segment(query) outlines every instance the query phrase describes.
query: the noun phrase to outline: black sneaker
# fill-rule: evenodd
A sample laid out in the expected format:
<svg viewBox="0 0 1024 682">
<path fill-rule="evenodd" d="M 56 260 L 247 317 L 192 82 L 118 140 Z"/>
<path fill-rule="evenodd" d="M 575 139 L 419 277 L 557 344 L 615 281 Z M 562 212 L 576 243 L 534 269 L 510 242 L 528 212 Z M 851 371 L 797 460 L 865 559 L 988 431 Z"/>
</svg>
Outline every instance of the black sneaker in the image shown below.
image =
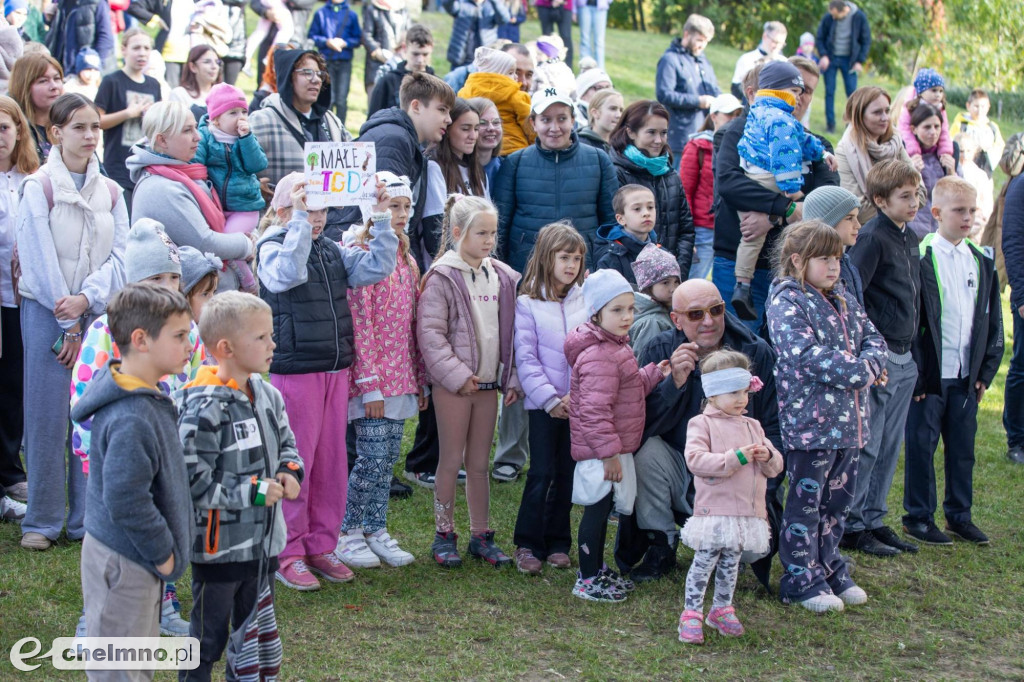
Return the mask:
<svg viewBox="0 0 1024 682">
<path fill-rule="evenodd" d="M 732 306 L 739 318 L 743 320 L 756 320 L 758 316 L 754 305 L 750 284 L 736 282 L 731 301 Z"/>
<path fill-rule="evenodd" d="M 408 497 L 412 495 L 412 488 L 409 486 L 401 482 L 397 477 L 393 476 L 391 481 L 389 495 L 390 498 L 399 499 Z"/>
<path fill-rule="evenodd" d="M 415 484 L 432 490 L 435 488 L 435 474 L 428 472 L 415 472 L 405 471 L 403 475 L 406 479 Z"/>
<path fill-rule="evenodd" d="M 871 530 L 875 538 L 882 543 L 906 553 L 918 553 L 918 547 L 912 543 L 903 540 L 890 528 L 886 526 Z"/>
<path fill-rule="evenodd" d="M 453 532 L 446 533 L 435 533 L 435 538 L 432 544 L 431 551 L 436 562 L 443 568 L 457 568 L 462 566 L 462 560 L 457 549 L 457 534 Z"/>
<path fill-rule="evenodd" d="M 891 557 L 896 556 L 902 552 L 898 549 L 883 543 L 876 539 L 872 532 L 868 531 L 860 532 L 845 532 L 841 542 L 841 546 L 848 549 L 852 549 L 866 553 L 874 556 L 883 557 Z"/>
<path fill-rule="evenodd" d="M 676 568 L 676 550 L 668 544 L 652 544 L 648 549 L 641 563 L 630 571 L 630 578 L 637 583 L 653 582 L 665 577 L 669 572 Z"/>
<path fill-rule="evenodd" d="M 469 552 L 471 556 L 486 561 L 496 568 L 500 568 L 509 565 L 513 563 L 512 559 L 505 554 L 494 542 L 494 531 L 489 530 L 483 533 L 472 535 L 469 544 Z"/>
<path fill-rule="evenodd" d="M 906 534 L 923 543 L 931 545 L 940 545 L 947 546 L 953 544 L 952 540 L 945 534 L 941 532 L 931 520 L 923 522 L 904 522 L 903 529 Z"/>
<path fill-rule="evenodd" d="M 988 537 L 978 528 L 972 522 L 958 523 L 954 523 L 947 520 L 946 530 L 955 537 L 961 540 L 979 545 L 988 545 L 990 541 Z"/>
<path fill-rule="evenodd" d="M 1024 464 L 1024 447 L 1018 446 L 1008 448 L 1007 457 L 1011 462 L 1018 464 Z"/>
</svg>

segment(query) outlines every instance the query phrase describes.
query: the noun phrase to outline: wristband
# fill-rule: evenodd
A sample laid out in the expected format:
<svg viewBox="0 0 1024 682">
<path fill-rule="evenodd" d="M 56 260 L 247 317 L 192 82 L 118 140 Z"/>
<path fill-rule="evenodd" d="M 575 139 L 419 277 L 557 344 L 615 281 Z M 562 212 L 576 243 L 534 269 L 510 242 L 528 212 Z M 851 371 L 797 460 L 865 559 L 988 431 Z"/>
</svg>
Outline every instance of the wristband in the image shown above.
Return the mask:
<svg viewBox="0 0 1024 682">
<path fill-rule="evenodd" d="M 786 212 L 785 217 L 788 218 L 792 216 L 796 209 L 796 202 L 791 202 Z"/>
<path fill-rule="evenodd" d="M 263 479 L 258 482 L 254 499 L 254 506 L 266 506 L 266 494 L 269 488 L 269 484 L 267 480 Z"/>
<path fill-rule="evenodd" d="M 736 455 L 741 464 L 741 465 L 745 465 L 749 462 L 739 448 L 734 451 Z"/>
</svg>

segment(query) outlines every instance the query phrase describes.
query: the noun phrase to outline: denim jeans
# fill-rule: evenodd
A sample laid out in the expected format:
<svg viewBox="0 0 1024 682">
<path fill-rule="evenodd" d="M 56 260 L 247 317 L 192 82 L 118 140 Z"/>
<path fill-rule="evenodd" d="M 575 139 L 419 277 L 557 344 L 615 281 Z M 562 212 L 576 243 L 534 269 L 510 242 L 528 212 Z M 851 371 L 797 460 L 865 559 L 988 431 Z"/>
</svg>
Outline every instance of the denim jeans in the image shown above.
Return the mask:
<svg viewBox="0 0 1024 682">
<path fill-rule="evenodd" d="M 688 279 L 707 279 L 711 273 L 714 260 L 714 251 L 713 247 L 714 237 L 714 232 L 712 228 L 695 227 L 695 238 L 696 254 L 689 270 Z"/>
<path fill-rule="evenodd" d="M 1008 368 L 1005 382 L 1003 422 L 1009 448 L 1018 447 L 1024 447 L 1024 321 L 1019 312 L 1015 307 L 1012 311 L 1013 325 L 1013 352 L 1011 361 Z"/>
<path fill-rule="evenodd" d="M 347 111 L 347 98 L 349 94 L 350 87 L 352 60 L 332 60 L 327 62 L 327 68 L 331 81 L 331 100 L 340 121 L 344 124 L 346 119 Z"/>
<path fill-rule="evenodd" d="M 834 102 L 837 82 L 836 77 L 837 71 L 841 72 L 847 99 L 858 88 L 858 73 L 850 69 L 852 65 L 849 56 L 835 56 L 830 59 L 829 67 L 824 71 L 825 91 L 825 110 L 827 127 L 831 129 L 835 127 L 835 121 Z"/>
<path fill-rule="evenodd" d="M 599 10 L 597 6 L 583 5 L 578 8 L 578 17 L 581 41 L 581 57 L 592 57 L 601 69 L 605 69 L 605 40 L 608 10 Z"/>
<path fill-rule="evenodd" d="M 715 256 L 712 274 L 712 281 L 716 286 L 726 304 L 728 311 L 735 315 L 735 311 L 731 304 L 731 299 L 735 286 L 735 261 L 718 256 Z M 764 316 L 764 310 L 771 282 L 772 276 L 770 270 L 757 269 L 751 283 L 751 292 L 758 318 L 751 321 L 742 321 L 744 325 L 757 334 L 762 324 Z"/>
</svg>

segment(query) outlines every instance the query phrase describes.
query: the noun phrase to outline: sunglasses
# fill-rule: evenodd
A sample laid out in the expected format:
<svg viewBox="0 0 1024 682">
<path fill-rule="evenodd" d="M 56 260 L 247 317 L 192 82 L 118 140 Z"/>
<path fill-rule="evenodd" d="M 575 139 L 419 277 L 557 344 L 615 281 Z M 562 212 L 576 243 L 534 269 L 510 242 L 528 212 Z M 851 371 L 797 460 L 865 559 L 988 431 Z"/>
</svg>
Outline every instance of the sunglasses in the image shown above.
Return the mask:
<svg viewBox="0 0 1024 682">
<path fill-rule="evenodd" d="M 725 312 L 725 303 L 721 302 L 705 308 L 690 309 L 685 311 L 673 310 L 677 315 L 685 315 L 688 320 L 692 322 L 701 322 L 707 313 L 713 318 L 721 317 Z"/>
</svg>

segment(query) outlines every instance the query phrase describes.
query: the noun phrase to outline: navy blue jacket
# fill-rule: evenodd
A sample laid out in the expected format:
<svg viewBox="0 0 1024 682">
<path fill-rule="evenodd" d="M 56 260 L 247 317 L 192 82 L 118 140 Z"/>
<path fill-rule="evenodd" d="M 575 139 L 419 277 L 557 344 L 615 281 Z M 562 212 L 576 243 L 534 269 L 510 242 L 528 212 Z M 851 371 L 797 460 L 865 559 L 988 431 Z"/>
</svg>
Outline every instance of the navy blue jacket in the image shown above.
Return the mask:
<svg viewBox="0 0 1024 682">
<path fill-rule="evenodd" d="M 850 64 L 866 63 L 872 38 L 869 24 L 865 13 L 858 8 L 852 15 Z M 816 46 L 820 56 L 833 58 L 832 50 L 834 43 L 835 20 L 830 13 L 826 13 L 820 22 L 816 38 Z"/>
<path fill-rule="evenodd" d="M 859 271 L 852 261 L 848 253 L 844 253 L 841 260 L 840 266 L 841 268 L 840 277 L 843 282 L 847 292 L 854 296 L 860 305 L 864 306 L 863 293 L 863 282 Z"/>
<path fill-rule="evenodd" d="M 59 4 L 46 40 L 46 46 L 55 59 L 61 62 L 65 73 L 73 73 L 77 54 L 82 49 L 88 47 L 96 50 L 105 65 L 111 64 L 114 56 L 114 39 L 112 27 L 110 6 L 106 0 L 63 0 Z"/>
<path fill-rule="evenodd" d="M 352 61 L 354 48 L 361 46 L 362 35 L 357 14 L 349 6 L 347 2 L 336 4 L 329 2 L 315 13 L 307 35 L 314 43 L 323 57 L 328 61 Z M 333 38 L 342 38 L 347 46 L 340 52 L 327 48 L 327 41 Z"/>
<path fill-rule="evenodd" d="M 579 142 L 577 134 L 573 132 L 571 146 L 562 150 L 547 150 L 542 148 L 539 141 L 506 157 L 496 174 L 491 191 L 499 214 L 498 258 L 519 272 L 523 272 L 540 230 L 549 223 L 563 219 L 569 220 L 585 239 L 587 246 L 587 267 L 593 269 L 598 226 L 615 222 L 612 198 L 619 185 L 613 163 L 604 152 Z"/>
<path fill-rule="evenodd" d="M 484 0 L 478 4 L 472 0 L 443 0 L 443 7 L 454 19 L 447 52 L 447 57 L 453 68 L 473 62 L 475 49 L 493 43 L 498 37 L 497 30 L 499 25 L 507 24 L 510 19 L 510 9 L 504 1 Z"/>
<path fill-rule="evenodd" d="M 652 231 L 647 242 L 642 243 L 626 232 L 620 224 L 616 223 L 599 227 L 597 234 L 598 239 L 595 245 L 595 251 L 594 258 L 597 269 L 612 269 L 620 272 L 636 289 L 636 282 L 635 275 L 631 266 L 647 243 L 657 243 L 658 236 L 656 232 Z"/>
<path fill-rule="evenodd" d="M 691 135 L 698 131 L 709 110 L 699 108 L 699 99 L 701 95 L 718 96 L 720 91 L 714 71 L 708 59 L 703 55 L 695 57 L 687 50 L 683 48 L 681 38 L 676 38 L 658 61 L 656 72 L 656 99 L 669 110 L 671 118 L 669 129 L 669 147 L 676 153 L 680 153 Z"/>
<path fill-rule="evenodd" d="M 1024 174 L 1010 179 L 1005 198 L 1002 229 L 1002 245 L 1007 276 L 1011 290 L 1011 305 L 1015 310 L 1024 305 Z"/>
</svg>

